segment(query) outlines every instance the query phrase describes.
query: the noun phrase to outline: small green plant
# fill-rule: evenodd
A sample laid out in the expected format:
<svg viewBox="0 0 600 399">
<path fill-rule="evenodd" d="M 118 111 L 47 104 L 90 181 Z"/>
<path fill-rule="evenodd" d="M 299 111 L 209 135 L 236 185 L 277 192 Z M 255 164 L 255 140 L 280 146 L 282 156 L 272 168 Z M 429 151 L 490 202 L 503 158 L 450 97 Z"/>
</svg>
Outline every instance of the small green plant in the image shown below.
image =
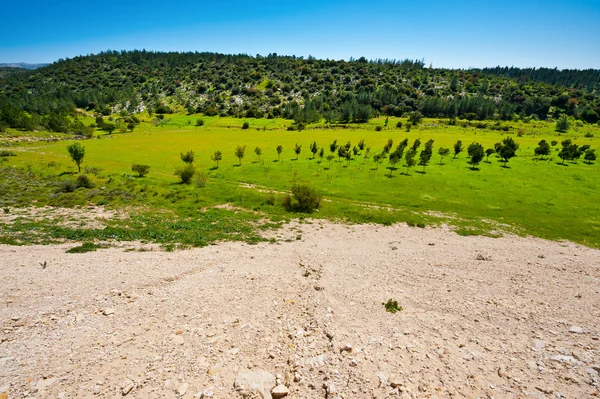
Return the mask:
<svg viewBox="0 0 600 399">
<path fill-rule="evenodd" d="M 137 173 L 140 178 L 145 176 L 149 173 L 150 165 L 134 164 L 131 166 L 131 170 L 136 173 Z"/>
<path fill-rule="evenodd" d="M 196 122 L 196 126 L 204 126 L 204 120 L 202 119 L 197 119 Z"/>
<path fill-rule="evenodd" d="M 87 175 L 84 174 L 77 176 L 75 183 L 77 188 L 87 188 L 89 189 L 94 187 L 95 185 L 93 181 L 87 176 Z"/>
<path fill-rule="evenodd" d="M 395 314 L 396 312 L 404 310 L 403 309 L 403 307 L 399 305 L 397 301 L 391 298 L 386 302 L 382 302 L 387 312 Z"/>
<path fill-rule="evenodd" d="M 188 164 L 184 167 L 176 169 L 175 174 L 177 176 L 180 178 L 182 183 L 185 184 L 189 184 L 191 181 L 195 173 L 195 169 L 193 165 L 192 164 Z"/>
<path fill-rule="evenodd" d="M 83 253 L 96 251 L 98 248 L 102 248 L 102 246 L 95 244 L 91 242 L 84 242 L 82 245 L 71 248 L 66 251 L 66 253 Z"/>
<path fill-rule="evenodd" d="M 192 164 L 194 161 L 195 155 L 193 151 L 191 150 L 185 153 L 180 153 L 181 160 L 187 164 Z"/>
<path fill-rule="evenodd" d="M 250 125 L 249 126 L 249 122 L 245 121 L 242 126 L 242 129 L 246 130 L 247 129 L 248 129 Z"/>
<path fill-rule="evenodd" d="M 291 190 L 293 197 L 298 203 L 292 208 L 300 212 L 312 213 L 314 211 L 319 208 L 321 199 L 320 195 L 316 191 L 315 189 L 307 185 L 301 184 L 297 184 L 292 186 Z"/>
<path fill-rule="evenodd" d="M 0 157 L 3 157 L 16 156 L 16 153 L 12 152 L 14 151 L 4 150 L 0 150 Z"/>
<path fill-rule="evenodd" d="M 380 125 L 378 125 L 375 127 L 375 131 L 379 132 L 383 130 L 383 127 Z"/>
</svg>

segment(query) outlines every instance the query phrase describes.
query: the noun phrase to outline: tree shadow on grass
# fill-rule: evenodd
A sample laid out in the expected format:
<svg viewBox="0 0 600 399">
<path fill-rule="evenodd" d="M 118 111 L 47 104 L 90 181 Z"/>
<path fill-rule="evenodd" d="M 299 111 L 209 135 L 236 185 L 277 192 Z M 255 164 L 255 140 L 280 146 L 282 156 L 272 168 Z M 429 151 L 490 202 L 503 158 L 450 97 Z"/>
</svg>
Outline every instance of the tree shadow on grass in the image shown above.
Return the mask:
<svg viewBox="0 0 600 399">
<path fill-rule="evenodd" d="M 504 164 L 500 166 L 502 167 L 500 168 L 511 169 L 511 167 L 506 164 Z"/>
<path fill-rule="evenodd" d="M 241 164 L 234 164 L 231 166 L 236 167 L 241 167 Z"/>
<path fill-rule="evenodd" d="M 557 162 L 556 165 L 567 167 L 569 166 L 568 164 L 560 162 Z"/>
<path fill-rule="evenodd" d="M 478 167 L 468 167 L 465 169 L 467 169 L 472 172 L 476 172 L 480 171 L 480 168 Z"/>
<path fill-rule="evenodd" d="M 61 173 L 58 175 L 60 177 L 68 175 L 74 175 L 78 173 L 76 172 L 70 172 L 66 171 Z"/>
<path fill-rule="evenodd" d="M 423 175 L 427 173 L 426 171 L 414 171 L 417 173 Z"/>
<path fill-rule="evenodd" d="M 277 163 L 275 162 L 279 162 L 279 160 L 273 160 L 272 162 Z"/>
<path fill-rule="evenodd" d="M 216 166 L 214 166 L 209 169 L 211 171 L 217 170 L 220 168 Z"/>
</svg>

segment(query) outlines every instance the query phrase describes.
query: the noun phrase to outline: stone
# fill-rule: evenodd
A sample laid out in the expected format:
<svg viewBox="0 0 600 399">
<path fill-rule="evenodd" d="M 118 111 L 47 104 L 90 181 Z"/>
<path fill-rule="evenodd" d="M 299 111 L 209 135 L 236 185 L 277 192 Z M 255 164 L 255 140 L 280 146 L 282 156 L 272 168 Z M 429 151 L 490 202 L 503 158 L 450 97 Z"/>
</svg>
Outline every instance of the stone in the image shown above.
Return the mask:
<svg viewBox="0 0 600 399">
<path fill-rule="evenodd" d="M 185 339 L 180 335 L 173 335 L 172 338 L 172 342 L 176 345 L 182 345 L 185 343 Z"/>
<path fill-rule="evenodd" d="M 187 383 L 183 383 L 179 385 L 177 391 L 179 395 L 184 396 L 187 391 L 189 387 L 189 384 Z"/>
<path fill-rule="evenodd" d="M 271 390 L 271 395 L 272 393 L 273 398 L 280 398 L 285 396 L 289 394 L 289 389 L 284 385 L 282 383 Z"/>
<path fill-rule="evenodd" d="M 391 376 L 389 380 L 390 385 L 392 388 L 396 388 L 402 386 L 403 386 L 403 382 L 401 378 L 397 375 L 393 375 L 395 376 Z"/>
<path fill-rule="evenodd" d="M 351 353 L 353 349 L 353 346 L 351 344 L 347 344 L 340 348 L 340 352 L 342 353 L 345 352 L 349 352 Z"/>
<path fill-rule="evenodd" d="M 257 393 L 261 399 L 272 399 L 271 390 L 275 385 L 275 377 L 270 373 L 264 370 L 259 369 L 257 370 L 251 370 L 239 372 L 236 377 L 234 383 L 234 388 L 242 394 L 242 396 L 248 396 Z"/>
<path fill-rule="evenodd" d="M 108 316 L 114 314 L 115 312 L 116 311 L 112 308 L 105 308 L 102 312 L 102 313 L 104 316 Z"/>
<path fill-rule="evenodd" d="M 532 348 L 536 351 L 538 351 L 544 348 L 545 346 L 545 342 L 534 338 Z"/>
<path fill-rule="evenodd" d="M 575 333 L 579 334 L 584 332 L 583 328 L 578 326 L 572 326 L 569 330 L 570 333 Z"/>
<path fill-rule="evenodd" d="M 557 362 L 568 364 L 577 365 L 581 365 L 582 363 L 573 357 L 572 356 L 560 355 L 556 355 L 551 357 L 550 356 L 550 360 Z"/>
<path fill-rule="evenodd" d="M 125 396 L 131 392 L 134 387 L 134 382 L 130 380 L 125 380 L 122 385 L 122 395 Z"/>
</svg>

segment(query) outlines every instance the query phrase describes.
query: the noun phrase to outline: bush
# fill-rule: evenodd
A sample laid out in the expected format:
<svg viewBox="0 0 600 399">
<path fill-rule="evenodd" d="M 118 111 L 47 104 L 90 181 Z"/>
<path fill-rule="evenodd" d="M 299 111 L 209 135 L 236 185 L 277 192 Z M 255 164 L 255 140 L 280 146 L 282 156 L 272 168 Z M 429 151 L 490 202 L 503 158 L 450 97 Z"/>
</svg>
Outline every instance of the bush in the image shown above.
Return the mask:
<svg viewBox="0 0 600 399">
<path fill-rule="evenodd" d="M 3 157 L 16 156 L 16 153 L 13 152 L 8 150 L 0 150 L 0 157 Z"/>
<path fill-rule="evenodd" d="M 68 193 L 74 192 L 77 188 L 77 186 L 75 182 L 71 180 L 65 180 L 61 182 L 60 181 L 58 188 L 57 187 L 57 192 Z"/>
<path fill-rule="evenodd" d="M 204 188 L 205 187 L 207 182 L 207 178 L 205 174 L 204 173 L 200 173 L 197 178 L 196 181 L 196 186 L 200 188 Z"/>
<path fill-rule="evenodd" d="M 131 166 L 131 170 L 136 173 L 137 173 L 140 178 L 145 176 L 149 173 L 150 165 L 134 164 L 132 165 Z"/>
<path fill-rule="evenodd" d="M 375 127 L 375 131 L 379 132 L 383 130 L 383 127 L 379 125 L 378 125 Z"/>
<path fill-rule="evenodd" d="M 102 246 L 89 242 L 84 242 L 82 245 L 71 248 L 66 251 L 66 253 L 83 253 L 96 251 L 98 248 L 102 248 Z"/>
<path fill-rule="evenodd" d="M 586 133 L 585 133 L 584 137 L 587 138 L 593 138 L 594 136 L 595 135 L 589 132 L 588 132 Z"/>
<path fill-rule="evenodd" d="M 196 126 L 204 126 L 204 120 L 202 119 L 198 119 L 196 122 Z"/>
<path fill-rule="evenodd" d="M 80 187 L 87 188 L 93 188 L 95 185 L 93 181 L 87 176 L 87 175 L 83 174 L 82 175 L 78 175 L 75 182 L 77 188 L 82 188 Z"/>
<path fill-rule="evenodd" d="M 295 184 L 297 185 L 293 185 L 291 190 L 294 198 L 297 202 L 297 205 L 295 206 L 295 210 L 302 212 L 310 213 L 319 208 L 321 199 L 320 195 L 316 191 L 315 189 L 307 185 Z"/>
<path fill-rule="evenodd" d="M 401 129 L 403 125 L 402 121 L 398 121 L 396 124 L 396 128 L 397 128 Z"/>
<path fill-rule="evenodd" d="M 244 130 L 249 128 L 250 125 L 249 124 L 247 121 L 245 121 L 242 126 L 242 130 L 243 128 Z"/>
<path fill-rule="evenodd" d="M 185 184 L 189 184 L 191 181 L 195 173 L 195 169 L 193 165 L 192 164 L 188 164 L 184 167 L 176 169 L 175 174 L 177 176 L 180 178 L 182 183 Z"/>
</svg>

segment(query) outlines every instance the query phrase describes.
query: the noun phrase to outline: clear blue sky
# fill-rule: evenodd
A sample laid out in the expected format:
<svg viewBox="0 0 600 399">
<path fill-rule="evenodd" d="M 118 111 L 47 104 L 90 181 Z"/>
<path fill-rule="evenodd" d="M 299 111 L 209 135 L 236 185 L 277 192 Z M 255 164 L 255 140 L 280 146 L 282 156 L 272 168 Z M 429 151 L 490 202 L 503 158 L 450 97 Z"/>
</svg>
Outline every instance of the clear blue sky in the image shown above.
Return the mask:
<svg viewBox="0 0 600 399">
<path fill-rule="evenodd" d="M 461 68 L 503 65 L 569 68 L 600 68 L 600 0 L 541 1 L 537 0 L 474 1 L 470 0 L 322 1 L 315 0 L 199 1 L 72 1 L 4 1 L 1 8 L 0 37 L 0 62 L 51 62 L 58 59 L 99 52 L 103 50 L 140 49 L 160 51 L 210 51 L 228 53 L 266 54 L 270 53 L 336 59 L 364 56 L 370 58 L 423 59 L 437 67 Z"/>
</svg>

